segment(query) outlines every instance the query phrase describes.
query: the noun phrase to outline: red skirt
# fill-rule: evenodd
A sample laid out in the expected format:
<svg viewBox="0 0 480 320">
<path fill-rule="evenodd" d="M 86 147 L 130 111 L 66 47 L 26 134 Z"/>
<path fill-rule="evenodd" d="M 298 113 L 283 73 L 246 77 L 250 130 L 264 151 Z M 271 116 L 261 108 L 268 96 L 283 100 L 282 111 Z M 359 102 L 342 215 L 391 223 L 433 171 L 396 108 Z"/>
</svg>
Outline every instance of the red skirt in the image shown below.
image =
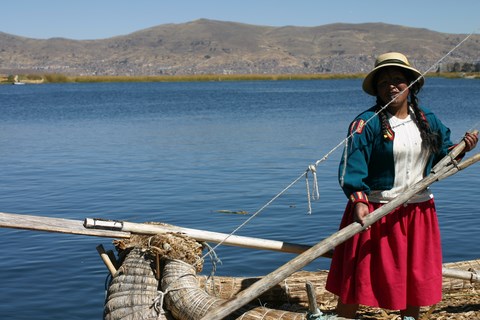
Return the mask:
<svg viewBox="0 0 480 320">
<path fill-rule="evenodd" d="M 402 310 L 409 306 L 425 306 L 437 303 L 442 300 L 442 258 L 440 234 L 434 201 L 433 200 L 401 206 L 372 225 L 370 229 L 356 235 L 335 248 L 326 286 L 327 290 L 339 296 L 340 301 L 347 304 L 359 304 L 394 310 Z M 353 222 L 353 205 L 349 202 L 343 217 L 340 228 L 347 226 Z M 370 203 L 370 212 L 382 206 L 382 204 Z"/>
</svg>

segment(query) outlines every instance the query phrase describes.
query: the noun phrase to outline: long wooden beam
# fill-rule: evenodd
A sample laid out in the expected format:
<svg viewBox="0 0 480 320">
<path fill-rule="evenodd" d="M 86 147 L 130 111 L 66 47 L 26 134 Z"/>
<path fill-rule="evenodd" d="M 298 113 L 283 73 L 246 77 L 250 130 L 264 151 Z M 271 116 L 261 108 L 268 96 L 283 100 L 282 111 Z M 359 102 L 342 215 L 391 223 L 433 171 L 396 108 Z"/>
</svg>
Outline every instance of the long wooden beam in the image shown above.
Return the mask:
<svg viewBox="0 0 480 320">
<path fill-rule="evenodd" d="M 195 229 L 179 227 L 165 224 L 152 224 L 136 223 L 112 220 L 86 218 L 84 221 L 50 217 L 8 213 L 0 212 L 0 227 L 61 233 L 112 238 L 130 238 L 132 234 L 138 234 L 151 235 L 169 233 L 182 233 L 199 241 L 222 243 L 226 245 L 248 248 L 268 250 L 298 254 L 308 250 L 310 246 L 301 244 L 250 237 L 232 235 Z M 326 253 L 324 257 L 331 257 L 331 253 Z"/>
<path fill-rule="evenodd" d="M 96 219 L 88 218 L 84 221 L 85 228 L 100 229 L 105 229 L 129 232 L 133 234 L 141 234 L 150 235 L 170 233 L 182 233 L 198 241 L 221 243 L 227 245 L 255 249 L 259 249 L 276 251 L 299 254 L 307 250 L 312 246 L 281 241 L 234 235 L 189 228 L 185 228 L 166 224 L 155 224 L 135 223 L 123 221 Z M 331 257 L 331 253 L 326 253 L 325 257 Z"/>
<path fill-rule="evenodd" d="M 22 229 L 27 230 L 42 231 L 80 235 L 113 238 L 130 238 L 131 232 L 106 230 L 88 229 L 83 226 L 83 221 L 60 218 L 19 214 L 6 213 L 0 212 L 0 227 L 7 228 Z"/>
<path fill-rule="evenodd" d="M 85 221 L 57 218 L 19 214 L 5 213 L 0 212 L 0 227 L 38 231 L 42 231 L 100 237 L 115 238 L 130 238 L 132 233 L 152 235 L 162 233 L 183 233 L 199 241 L 215 242 L 219 242 L 225 239 L 228 235 L 226 234 L 186 228 L 178 227 L 171 225 L 139 224 L 119 221 L 87 218 Z M 236 246 L 265 250 L 269 250 L 299 254 L 311 248 L 311 246 L 272 240 L 256 238 L 236 236 L 230 236 L 232 241 L 227 240 L 225 244 Z M 443 277 L 455 278 L 479 282 L 480 276 L 470 271 L 458 270 L 443 268 Z M 332 251 L 322 255 L 325 257 L 331 257 Z M 96 224 L 96 229 L 92 228 L 91 224 Z M 84 225 L 90 225 L 86 229 Z M 122 229 L 118 226 L 126 226 Z M 119 230 L 111 230 L 116 227 Z"/>
</svg>

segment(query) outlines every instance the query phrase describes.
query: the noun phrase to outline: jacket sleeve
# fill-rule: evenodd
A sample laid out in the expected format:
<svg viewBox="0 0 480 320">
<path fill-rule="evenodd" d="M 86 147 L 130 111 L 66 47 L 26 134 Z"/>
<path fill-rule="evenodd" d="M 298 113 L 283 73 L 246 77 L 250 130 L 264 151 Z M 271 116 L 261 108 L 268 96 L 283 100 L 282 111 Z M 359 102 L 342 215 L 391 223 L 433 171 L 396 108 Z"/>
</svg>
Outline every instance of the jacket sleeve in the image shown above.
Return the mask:
<svg viewBox="0 0 480 320">
<path fill-rule="evenodd" d="M 370 191 L 369 186 L 364 182 L 368 176 L 368 165 L 372 152 L 372 142 L 373 134 L 372 125 L 361 118 L 357 118 L 350 124 L 347 137 L 346 142 L 340 163 L 338 175 L 340 185 L 348 199 L 354 203 L 359 202 L 369 203 L 367 195 Z"/>
</svg>

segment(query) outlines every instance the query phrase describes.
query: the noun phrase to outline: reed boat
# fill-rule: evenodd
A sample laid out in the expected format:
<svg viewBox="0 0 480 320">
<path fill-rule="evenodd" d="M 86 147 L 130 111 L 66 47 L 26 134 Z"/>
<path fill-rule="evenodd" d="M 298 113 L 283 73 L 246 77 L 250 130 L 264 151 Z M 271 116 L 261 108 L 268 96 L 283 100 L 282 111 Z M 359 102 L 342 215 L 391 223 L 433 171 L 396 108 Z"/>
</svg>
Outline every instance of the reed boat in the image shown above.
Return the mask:
<svg viewBox="0 0 480 320">
<path fill-rule="evenodd" d="M 116 253 L 111 250 L 105 251 L 102 244 L 96 248 L 109 272 L 108 292 L 104 303 L 104 320 L 202 319 L 222 306 L 271 276 L 247 277 L 201 276 L 204 261 L 202 257 L 206 242 L 217 242 L 220 238 L 225 239 L 227 235 L 223 234 L 156 223 L 137 224 L 128 222 L 101 220 L 94 224 L 103 225 L 103 229 L 91 228 L 88 217 L 85 221 L 0 212 L 0 227 L 73 234 L 114 239 Z M 320 317 L 333 315 L 337 297 L 324 289 L 328 270 L 313 271 L 296 270 L 280 281 L 272 282 L 264 293 L 254 298 L 224 319 L 263 320 L 284 319 L 340 319 Z M 437 305 L 422 310 L 425 319 L 480 319 L 480 303 L 479 282 L 480 259 L 444 264 L 443 301 Z M 310 252 L 309 246 L 263 239 L 234 236 L 223 242 L 228 245 L 301 254 Z M 359 312 L 361 319 L 392 320 L 399 316 L 393 311 L 363 307 Z M 122 230 L 115 230 L 120 225 Z M 322 256 L 330 257 L 329 253 Z"/>
<path fill-rule="evenodd" d="M 202 269 L 202 244 L 184 235 L 171 233 L 162 235 L 148 236 L 136 236 L 126 240 L 114 240 L 118 255 L 114 260 L 109 260 L 114 268 L 109 286 L 104 309 L 104 320 L 161 319 L 198 320 L 218 308 L 244 290 L 262 278 L 226 277 L 199 275 Z M 328 273 L 327 269 L 317 271 L 297 271 L 225 319 L 241 319 L 245 320 L 268 319 L 341 319 L 334 316 L 336 296 L 325 290 L 325 283 Z M 444 264 L 443 300 L 440 304 L 421 310 L 425 319 L 480 319 L 480 300 L 479 285 L 476 270 L 480 270 L 480 259 Z M 396 319 L 397 312 L 364 307 L 360 311 L 361 319 Z M 106 255 L 111 259 L 112 253 Z"/>
</svg>

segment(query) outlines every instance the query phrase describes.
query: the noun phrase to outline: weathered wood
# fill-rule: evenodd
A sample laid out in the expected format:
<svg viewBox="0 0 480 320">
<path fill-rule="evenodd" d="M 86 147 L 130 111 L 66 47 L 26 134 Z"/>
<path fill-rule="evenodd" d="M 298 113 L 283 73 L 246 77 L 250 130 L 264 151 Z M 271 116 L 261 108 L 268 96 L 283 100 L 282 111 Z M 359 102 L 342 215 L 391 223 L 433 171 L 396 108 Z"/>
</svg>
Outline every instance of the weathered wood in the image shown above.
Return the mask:
<svg viewBox="0 0 480 320">
<path fill-rule="evenodd" d="M 232 235 L 195 229 L 185 228 L 169 225 L 135 223 L 119 221 L 87 218 L 84 221 L 50 217 L 8 213 L 0 212 L 0 227 L 28 230 L 52 232 L 60 233 L 125 239 L 130 238 L 132 233 L 152 235 L 164 233 L 182 233 L 199 241 L 215 242 L 218 243 L 222 242 L 226 245 L 257 249 L 270 250 L 289 253 L 303 253 L 311 247 L 306 245 L 280 241 L 249 237 Z M 332 253 L 328 251 L 323 257 L 331 257 Z M 102 222 L 99 229 L 98 223 Z"/>
<path fill-rule="evenodd" d="M 466 271 L 462 270 L 447 268 L 444 267 L 442 270 L 442 273 L 444 277 L 459 279 L 463 280 L 467 280 L 471 282 L 480 282 L 480 274 L 477 273 L 477 271 L 473 270 Z"/>
<path fill-rule="evenodd" d="M 442 159 L 432 168 L 431 173 L 432 174 L 440 176 L 451 170 L 456 164 L 455 159 L 462 153 L 465 148 L 466 144 L 463 138 L 449 153 L 449 154 Z M 479 131 L 475 129 L 470 133 L 478 135 Z M 474 162 L 470 163 L 464 163 L 464 168 L 465 168 L 474 163 Z"/>
<path fill-rule="evenodd" d="M 113 276 L 116 274 L 117 270 L 112 261 L 111 261 L 109 256 L 102 245 L 98 245 L 96 248 L 102 260 L 106 266 L 112 276 Z"/>
<path fill-rule="evenodd" d="M 110 220 L 86 218 L 84 222 L 85 228 L 106 228 L 112 230 L 119 230 L 136 234 L 140 234 L 151 235 L 169 233 L 182 233 L 198 241 L 221 243 L 225 245 L 256 249 L 270 250 L 291 253 L 302 253 L 309 249 L 311 246 L 286 242 L 280 241 L 257 238 L 233 235 L 222 233 L 208 231 L 181 227 L 163 224 L 149 224 Z M 325 252 L 324 257 L 331 257 L 331 252 Z"/>
<path fill-rule="evenodd" d="M 454 160 L 465 148 L 465 142 L 461 141 L 455 148 L 434 167 L 429 175 L 407 190 L 402 194 L 371 213 L 364 220 L 363 228 L 359 223 L 355 222 L 338 231 L 329 237 L 321 241 L 308 250 L 294 258 L 269 274 L 262 279 L 240 293 L 234 298 L 223 304 L 217 309 L 206 314 L 201 320 L 221 320 L 271 288 L 283 280 L 294 272 L 304 267 L 317 258 L 328 251 L 333 249 L 358 233 L 364 230 L 402 204 L 409 200 L 415 194 L 423 190 L 436 181 L 447 172 L 456 164 Z"/>
<path fill-rule="evenodd" d="M 118 269 L 120 266 L 118 261 L 113 250 L 110 250 L 106 251 L 106 253 L 108 256 L 110 260 L 116 269 Z"/>
<path fill-rule="evenodd" d="M 472 288 L 476 283 L 480 282 L 477 276 L 479 274 L 473 270 L 480 270 L 480 259 L 476 260 L 453 262 L 447 263 L 443 265 L 444 270 L 447 269 L 445 272 L 446 275 L 450 273 L 449 270 L 453 269 L 458 271 L 459 270 L 469 270 L 463 272 L 461 277 L 457 277 L 453 278 L 444 276 L 442 286 L 445 291 L 447 287 L 453 290 L 468 288 Z M 475 275 L 468 274 L 474 271 Z M 477 281 L 471 281 L 476 280 Z"/>
<path fill-rule="evenodd" d="M 460 170 L 462 170 L 467 167 L 474 163 L 479 161 L 480 159 L 480 153 L 477 153 L 469 158 L 464 160 L 455 167 L 455 166 L 448 171 L 441 175 L 438 180 L 442 180 L 454 174 Z"/>
<path fill-rule="evenodd" d="M 308 308 L 310 313 L 313 314 L 319 314 L 319 311 L 316 298 L 315 289 L 313 285 L 310 281 L 306 281 L 306 283 L 305 283 L 308 301 Z"/>
<path fill-rule="evenodd" d="M 0 212 L 0 227 L 29 230 L 53 232 L 69 234 L 104 237 L 111 238 L 130 238 L 130 232 L 104 230 L 87 229 L 83 226 L 83 222 L 79 220 L 74 220 L 48 217 L 6 213 Z"/>
</svg>

